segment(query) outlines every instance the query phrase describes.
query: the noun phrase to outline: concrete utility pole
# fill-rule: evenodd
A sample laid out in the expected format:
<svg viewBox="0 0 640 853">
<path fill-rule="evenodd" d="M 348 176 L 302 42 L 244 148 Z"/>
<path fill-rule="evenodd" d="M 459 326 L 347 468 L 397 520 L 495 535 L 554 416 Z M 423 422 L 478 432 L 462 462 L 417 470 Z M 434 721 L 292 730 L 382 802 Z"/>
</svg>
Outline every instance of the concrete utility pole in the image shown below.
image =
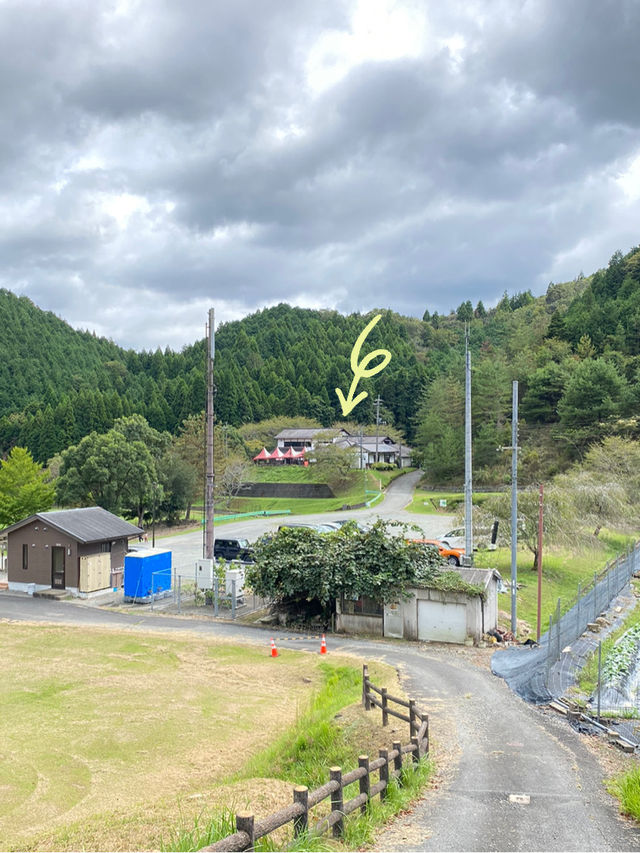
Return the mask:
<svg viewBox="0 0 640 853">
<path fill-rule="evenodd" d="M 214 555 L 214 492 L 215 480 L 214 457 L 214 365 L 215 343 L 215 332 L 214 309 L 209 309 L 208 329 L 207 374 L 206 440 L 206 482 L 205 505 L 205 531 L 204 552 L 203 556 L 207 559 L 213 559 Z"/>
<path fill-rule="evenodd" d="M 472 465 L 471 402 L 471 360 L 469 348 L 469 330 L 467 324 L 465 330 L 465 352 L 466 358 L 465 381 L 465 482 L 464 486 L 465 508 L 465 555 L 473 564 L 473 538 L 472 495 Z"/>
<path fill-rule="evenodd" d="M 378 444 L 379 434 L 380 414 L 379 414 L 382 401 L 379 395 L 378 395 L 375 401 L 376 409 L 376 433 L 375 456 L 375 460 L 376 464 L 379 461 L 378 456 Z"/>
<path fill-rule="evenodd" d="M 517 481 L 518 459 L 518 381 L 514 380 L 512 388 L 512 482 L 511 509 L 511 630 L 515 637 L 517 630 L 517 508 Z"/>
</svg>

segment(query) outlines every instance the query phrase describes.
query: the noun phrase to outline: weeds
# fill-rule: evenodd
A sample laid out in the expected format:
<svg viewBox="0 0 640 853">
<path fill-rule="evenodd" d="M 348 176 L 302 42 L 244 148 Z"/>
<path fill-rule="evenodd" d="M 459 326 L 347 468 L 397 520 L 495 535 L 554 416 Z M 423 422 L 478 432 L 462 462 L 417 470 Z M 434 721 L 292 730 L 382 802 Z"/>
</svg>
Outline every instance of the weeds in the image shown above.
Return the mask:
<svg viewBox="0 0 640 853">
<path fill-rule="evenodd" d="M 613 780 L 609 785 L 609 791 L 620 800 L 622 811 L 640 821 L 640 767 L 636 767 L 627 773 Z"/>
</svg>

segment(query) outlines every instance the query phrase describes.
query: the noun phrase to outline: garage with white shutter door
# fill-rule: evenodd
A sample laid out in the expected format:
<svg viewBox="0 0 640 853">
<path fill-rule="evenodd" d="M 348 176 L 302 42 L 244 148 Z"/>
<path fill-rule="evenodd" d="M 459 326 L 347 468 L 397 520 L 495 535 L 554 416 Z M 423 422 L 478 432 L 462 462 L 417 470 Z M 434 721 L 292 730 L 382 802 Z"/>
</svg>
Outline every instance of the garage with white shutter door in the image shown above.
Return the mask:
<svg viewBox="0 0 640 853">
<path fill-rule="evenodd" d="M 467 635 L 467 604 L 449 603 L 444 603 L 440 601 L 418 600 L 418 640 L 441 642 L 464 643 Z"/>
</svg>

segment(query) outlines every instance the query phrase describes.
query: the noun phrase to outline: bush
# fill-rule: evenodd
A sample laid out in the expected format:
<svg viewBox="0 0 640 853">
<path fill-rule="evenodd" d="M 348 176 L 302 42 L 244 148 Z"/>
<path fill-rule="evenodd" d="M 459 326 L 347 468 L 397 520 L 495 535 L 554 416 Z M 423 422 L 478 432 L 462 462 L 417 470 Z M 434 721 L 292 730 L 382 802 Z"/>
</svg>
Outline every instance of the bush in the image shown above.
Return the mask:
<svg viewBox="0 0 640 853">
<path fill-rule="evenodd" d="M 393 470 L 396 466 L 391 463 L 381 462 L 377 462 L 370 467 L 374 470 L 382 471 L 386 471 Z"/>
</svg>

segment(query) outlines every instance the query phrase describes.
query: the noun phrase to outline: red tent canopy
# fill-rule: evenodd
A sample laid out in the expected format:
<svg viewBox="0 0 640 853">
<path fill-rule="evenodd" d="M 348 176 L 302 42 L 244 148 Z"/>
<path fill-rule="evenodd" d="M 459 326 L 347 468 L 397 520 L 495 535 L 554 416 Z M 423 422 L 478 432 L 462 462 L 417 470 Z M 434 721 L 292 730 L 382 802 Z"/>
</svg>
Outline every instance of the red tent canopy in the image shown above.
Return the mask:
<svg viewBox="0 0 640 853">
<path fill-rule="evenodd" d="M 269 458 L 272 460 L 281 460 L 286 456 L 282 452 L 279 447 L 276 446 L 276 447 L 272 453 L 271 453 Z"/>
<path fill-rule="evenodd" d="M 258 455 L 253 457 L 253 461 L 265 461 L 270 460 L 271 456 L 264 446 Z"/>
<path fill-rule="evenodd" d="M 294 451 L 292 447 L 288 447 L 286 451 L 283 455 L 283 458 L 289 459 L 293 459 L 298 457 L 300 455 L 295 451 Z"/>
</svg>

